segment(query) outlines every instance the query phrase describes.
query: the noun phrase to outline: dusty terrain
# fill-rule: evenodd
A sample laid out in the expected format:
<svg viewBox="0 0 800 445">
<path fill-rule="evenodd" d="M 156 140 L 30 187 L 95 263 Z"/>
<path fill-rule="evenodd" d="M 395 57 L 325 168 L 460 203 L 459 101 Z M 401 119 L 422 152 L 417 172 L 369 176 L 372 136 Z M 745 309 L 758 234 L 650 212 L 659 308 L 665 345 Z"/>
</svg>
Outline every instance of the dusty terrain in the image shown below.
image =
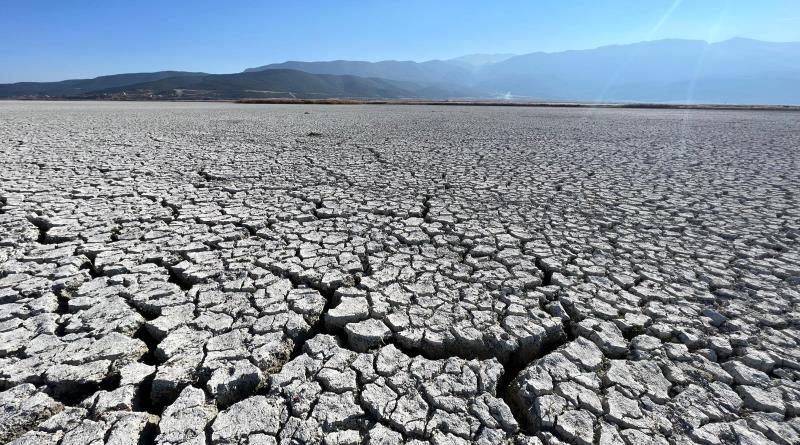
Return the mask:
<svg viewBox="0 0 800 445">
<path fill-rule="evenodd" d="M 332 106 L 132 103 L 26 103 L 0 102 L 0 441 L 21 444 L 230 444 L 323 443 L 327 444 L 468 443 L 497 444 L 800 443 L 800 245 L 800 113 L 787 112 L 392 106 Z"/>
</svg>

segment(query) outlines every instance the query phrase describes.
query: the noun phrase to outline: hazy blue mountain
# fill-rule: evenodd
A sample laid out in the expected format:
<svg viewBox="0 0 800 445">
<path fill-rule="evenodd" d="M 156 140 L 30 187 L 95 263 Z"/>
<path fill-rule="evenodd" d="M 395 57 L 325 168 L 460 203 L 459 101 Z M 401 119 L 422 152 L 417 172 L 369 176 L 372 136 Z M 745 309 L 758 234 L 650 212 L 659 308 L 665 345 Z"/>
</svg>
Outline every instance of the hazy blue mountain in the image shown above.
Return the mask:
<svg viewBox="0 0 800 445">
<path fill-rule="evenodd" d="M 669 39 L 588 49 L 549 53 L 539 52 L 515 56 L 508 54 L 475 54 L 448 60 L 435 60 L 421 63 L 388 61 L 374 63 L 357 61 L 305 62 L 289 62 L 253 68 L 248 71 L 288 68 L 314 73 L 376 77 L 440 86 L 471 87 L 471 96 L 499 97 L 506 96 L 525 99 L 590 101 L 625 101 L 761 103 L 800 103 L 800 43 L 778 43 L 737 38 L 716 43 L 693 40 Z"/>
<path fill-rule="evenodd" d="M 447 62 L 470 68 L 475 68 L 490 64 L 501 62 L 517 55 L 509 53 L 505 53 L 503 54 L 471 54 L 445 60 Z"/>
<path fill-rule="evenodd" d="M 222 99 L 253 98 L 387 98 L 393 99 L 410 98 L 440 98 L 463 97 L 469 94 L 464 88 L 441 88 L 407 82 L 347 75 L 334 75 L 314 74 L 296 70 L 280 69 L 231 74 L 192 76 L 179 76 L 92 92 L 93 96 L 112 96 L 178 98 L 218 98 Z"/>
<path fill-rule="evenodd" d="M 132 73 L 102 76 L 91 79 L 76 79 L 53 82 L 23 82 L 8 84 L 0 84 L 0 97 L 37 96 L 49 96 L 58 97 L 79 96 L 96 91 L 178 76 L 196 76 L 205 75 L 205 73 L 200 73 L 177 71 L 161 71 L 149 73 Z"/>
<path fill-rule="evenodd" d="M 386 61 L 374 62 L 335 60 L 336 61 L 312 62 L 304 62 L 292 61 L 247 69 L 243 72 L 252 72 L 276 69 L 293 69 L 315 74 L 350 75 L 365 77 L 374 77 L 392 80 L 431 84 L 466 84 L 472 82 L 471 70 L 463 66 L 445 61 L 435 60 L 420 63 L 411 61 Z"/>
<path fill-rule="evenodd" d="M 717 43 L 689 40 L 662 40 L 626 45 L 617 45 L 588 50 L 526 54 L 483 67 L 476 72 L 473 85 L 489 94 L 498 95 L 509 93 L 514 96 L 545 99 L 588 100 L 676 101 L 767 102 L 797 102 L 800 74 L 800 43 L 775 43 L 744 39 L 732 39 Z"/>
<path fill-rule="evenodd" d="M 550 53 L 538 52 L 515 56 L 507 54 L 475 54 L 448 60 L 364 62 L 360 61 L 288 62 L 253 68 L 237 74 L 215 75 L 169 71 L 118 75 L 58 82 L 0 84 L 0 97 L 26 96 L 103 97 L 107 96 L 213 98 L 262 97 L 456 98 L 503 97 L 537 100 L 746 103 L 773 103 L 800 104 L 800 43 L 777 43 L 737 38 L 716 43 L 693 40 L 670 39 L 588 49 Z"/>
</svg>

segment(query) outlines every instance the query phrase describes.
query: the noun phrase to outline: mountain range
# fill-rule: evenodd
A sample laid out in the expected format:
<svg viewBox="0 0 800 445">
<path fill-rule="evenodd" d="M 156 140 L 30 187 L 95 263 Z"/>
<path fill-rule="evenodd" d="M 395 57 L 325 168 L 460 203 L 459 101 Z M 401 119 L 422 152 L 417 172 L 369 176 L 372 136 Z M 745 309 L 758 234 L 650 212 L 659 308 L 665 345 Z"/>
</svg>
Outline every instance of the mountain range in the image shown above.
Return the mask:
<svg viewBox="0 0 800 445">
<path fill-rule="evenodd" d="M 715 43 L 693 40 L 671 39 L 550 53 L 540 52 L 520 55 L 506 54 L 475 54 L 447 60 L 366 62 L 341 60 L 318 62 L 291 61 L 249 68 L 240 73 L 222 74 L 170 71 L 116 75 L 56 82 L 0 84 L 0 98 L 21 97 L 213 99 L 262 98 L 359 98 L 414 99 L 511 98 L 519 100 L 580 101 L 684 102 L 761 104 L 800 104 L 800 42 L 780 43 L 737 38 Z"/>
</svg>

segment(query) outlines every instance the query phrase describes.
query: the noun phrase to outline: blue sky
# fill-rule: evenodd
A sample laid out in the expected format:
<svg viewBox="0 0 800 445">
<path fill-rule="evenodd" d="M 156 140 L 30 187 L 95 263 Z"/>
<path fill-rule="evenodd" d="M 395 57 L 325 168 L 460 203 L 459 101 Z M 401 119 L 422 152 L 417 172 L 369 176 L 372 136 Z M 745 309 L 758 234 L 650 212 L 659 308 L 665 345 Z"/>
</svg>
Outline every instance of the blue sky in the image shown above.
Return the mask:
<svg viewBox="0 0 800 445">
<path fill-rule="evenodd" d="M 284 60 L 329 60 L 334 59 L 381 60 L 423 60 L 454 57 L 471 53 L 520 53 L 591 48 L 603 45 L 666 38 L 685 38 L 718 41 L 737 36 L 774 41 L 800 41 L 800 0 L 599 0 L 505 1 L 441 0 L 301 1 L 37 0 L 0 0 L 0 82 L 57 80 L 126 72 L 137 72 L 170 69 L 223 73 Z"/>
</svg>

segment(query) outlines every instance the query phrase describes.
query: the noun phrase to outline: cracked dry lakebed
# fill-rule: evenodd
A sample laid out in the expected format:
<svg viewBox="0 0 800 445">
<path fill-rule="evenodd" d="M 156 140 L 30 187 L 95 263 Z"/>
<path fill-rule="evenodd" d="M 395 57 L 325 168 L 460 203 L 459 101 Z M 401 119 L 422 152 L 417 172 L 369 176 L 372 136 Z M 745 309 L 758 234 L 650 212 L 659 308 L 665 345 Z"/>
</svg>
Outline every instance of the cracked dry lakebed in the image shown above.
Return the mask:
<svg viewBox="0 0 800 445">
<path fill-rule="evenodd" d="M 219 103 L 88 103 L 0 102 L 0 442 L 18 444 L 370 444 L 800 444 L 800 170 L 800 114 L 791 112 L 393 106 L 240 105 Z"/>
</svg>

